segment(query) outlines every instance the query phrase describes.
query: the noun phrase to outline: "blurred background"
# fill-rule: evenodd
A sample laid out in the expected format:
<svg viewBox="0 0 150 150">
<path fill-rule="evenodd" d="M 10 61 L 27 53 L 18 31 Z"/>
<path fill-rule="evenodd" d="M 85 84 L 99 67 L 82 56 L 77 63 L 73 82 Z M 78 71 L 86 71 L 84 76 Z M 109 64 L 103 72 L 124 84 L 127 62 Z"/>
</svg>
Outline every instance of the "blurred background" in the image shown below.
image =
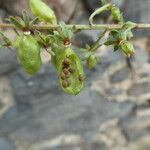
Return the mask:
<svg viewBox="0 0 150 150">
<path fill-rule="evenodd" d="M 135 30 L 135 36 L 132 40 L 135 46 L 136 53 L 132 61 L 132 68 L 127 65 L 125 57 L 119 52 L 113 53 L 111 47 L 103 47 L 100 49 L 101 53 L 97 52 L 101 59 L 101 63 L 99 63 L 95 69 L 91 70 L 85 67 L 87 79 L 85 89 L 77 96 L 71 96 L 63 93 L 59 86 L 58 79 L 55 70 L 49 61 L 49 56 L 43 52 L 42 55 L 44 64 L 39 73 L 35 76 L 29 76 L 23 72 L 22 68 L 18 62 L 15 50 L 11 50 L 4 48 L 0 49 L 0 150 L 150 150 L 150 62 L 150 29 L 145 30 Z M 93 11 L 101 5 L 100 0 L 46 0 L 47 4 L 51 6 L 55 11 L 58 18 L 68 23 L 84 24 L 88 24 L 88 17 Z M 139 23 L 150 23 L 150 0 L 112 0 L 121 8 L 124 13 L 124 17 L 128 20 Z M 11 15 L 20 15 L 23 9 L 29 11 L 28 4 L 28 0 L 0 0 L 0 22 Z M 93 43 L 100 31 L 84 31 L 74 36 L 74 44 L 84 47 L 86 43 Z M 95 18 L 95 23 L 105 23 L 110 14 L 102 14 Z M 10 28 L 4 31 L 10 38 L 14 38 L 14 33 Z"/>
</svg>

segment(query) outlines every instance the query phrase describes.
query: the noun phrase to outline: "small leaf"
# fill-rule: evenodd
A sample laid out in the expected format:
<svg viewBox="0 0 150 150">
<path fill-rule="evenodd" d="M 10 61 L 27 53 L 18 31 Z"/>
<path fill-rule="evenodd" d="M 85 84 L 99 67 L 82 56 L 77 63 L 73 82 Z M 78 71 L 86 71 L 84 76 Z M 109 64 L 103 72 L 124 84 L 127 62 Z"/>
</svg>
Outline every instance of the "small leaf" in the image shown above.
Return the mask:
<svg viewBox="0 0 150 150">
<path fill-rule="evenodd" d="M 103 44 L 107 46 L 115 44 L 116 41 L 112 40 L 108 40 Z"/>
<path fill-rule="evenodd" d="M 136 27 L 138 25 L 136 23 L 129 21 L 127 22 L 123 25 L 123 29 L 126 30 L 130 30 Z"/>
<path fill-rule="evenodd" d="M 30 27 L 31 27 L 39 21 L 39 18 L 37 17 L 35 18 L 31 21 L 30 22 Z"/>
<path fill-rule="evenodd" d="M 7 36 L 6 38 L 6 35 L 4 33 L 0 32 L 0 36 L 1 35 L 4 42 L 3 46 L 6 46 L 11 45 L 11 42 Z"/>
<path fill-rule="evenodd" d="M 88 50 L 90 50 L 90 46 L 87 44 L 86 43 L 85 48 Z"/>
<path fill-rule="evenodd" d="M 127 40 L 131 39 L 133 37 L 133 33 L 130 31 L 129 31 L 127 36 Z"/>
<path fill-rule="evenodd" d="M 73 35 L 73 32 L 71 28 L 68 28 L 64 22 L 60 22 L 60 26 L 62 30 L 62 33 L 65 39 L 66 38 L 71 39 Z"/>
<path fill-rule="evenodd" d="M 10 19 L 9 19 L 11 23 L 13 23 L 17 28 L 22 29 L 24 26 L 23 22 L 19 21 L 18 19 L 14 17 L 10 17 Z"/>
<path fill-rule="evenodd" d="M 26 11 L 24 9 L 22 13 L 23 19 L 24 23 L 25 21 L 25 26 L 28 27 L 29 27 L 29 23 L 30 21 L 29 16 L 28 16 Z"/>
<path fill-rule="evenodd" d="M 105 0 L 101 0 L 102 6 L 106 5 L 107 3 L 107 1 Z"/>
<path fill-rule="evenodd" d="M 110 32 L 110 35 L 114 36 L 118 35 L 119 31 L 114 29 Z"/>
<path fill-rule="evenodd" d="M 118 45 L 114 45 L 114 50 L 112 51 L 117 52 L 115 51 L 119 50 L 119 46 Z"/>
<path fill-rule="evenodd" d="M 120 39 L 127 40 L 131 38 L 132 37 L 133 37 L 132 31 L 131 30 L 136 27 L 136 24 L 132 22 L 127 22 L 123 25 L 122 29 L 120 29 L 119 35 Z"/>
</svg>

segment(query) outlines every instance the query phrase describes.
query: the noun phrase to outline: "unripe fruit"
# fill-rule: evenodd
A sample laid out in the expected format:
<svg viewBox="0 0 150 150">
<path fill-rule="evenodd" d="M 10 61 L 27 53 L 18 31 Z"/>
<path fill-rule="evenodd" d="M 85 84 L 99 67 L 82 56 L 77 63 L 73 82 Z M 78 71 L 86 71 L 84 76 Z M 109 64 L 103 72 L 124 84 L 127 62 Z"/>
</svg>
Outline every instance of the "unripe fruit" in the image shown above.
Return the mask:
<svg viewBox="0 0 150 150">
<path fill-rule="evenodd" d="M 53 10 L 49 7 L 41 0 L 30 0 L 30 8 L 32 12 L 35 16 L 39 17 L 40 20 L 43 21 L 53 24 L 57 24 L 57 20 Z"/>
<path fill-rule="evenodd" d="M 40 48 L 40 47 L 38 43 L 33 36 L 29 35 L 28 36 L 24 35 L 21 36 L 23 37 L 18 37 L 18 47 L 17 45 L 18 50 L 17 53 L 18 51 L 18 56 L 21 64 L 23 68 L 27 73 L 32 75 L 36 74 L 39 70 L 41 66 Z"/>
<path fill-rule="evenodd" d="M 126 41 L 122 41 L 120 44 L 121 47 L 123 52 L 129 57 L 135 53 L 135 51 L 133 46 L 130 42 Z"/>
</svg>

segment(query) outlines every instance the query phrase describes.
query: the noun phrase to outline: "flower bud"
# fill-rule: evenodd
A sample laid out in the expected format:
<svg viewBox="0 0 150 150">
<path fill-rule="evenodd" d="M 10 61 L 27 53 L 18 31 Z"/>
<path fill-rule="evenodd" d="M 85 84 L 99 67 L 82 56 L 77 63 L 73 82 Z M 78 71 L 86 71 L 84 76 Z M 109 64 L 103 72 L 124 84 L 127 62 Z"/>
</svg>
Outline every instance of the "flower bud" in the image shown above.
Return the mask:
<svg viewBox="0 0 150 150">
<path fill-rule="evenodd" d="M 124 41 L 120 43 L 121 48 L 124 53 L 129 57 L 135 53 L 134 47 L 133 46 L 130 42 L 126 41 Z"/>
<path fill-rule="evenodd" d="M 113 6 L 111 10 L 111 14 L 112 14 L 114 20 L 121 22 L 123 22 L 123 17 L 121 12 L 119 8 L 115 6 Z"/>
<path fill-rule="evenodd" d="M 98 60 L 96 56 L 92 54 L 88 57 L 87 62 L 87 64 L 90 69 L 94 68 L 97 64 L 98 62 Z"/>
</svg>

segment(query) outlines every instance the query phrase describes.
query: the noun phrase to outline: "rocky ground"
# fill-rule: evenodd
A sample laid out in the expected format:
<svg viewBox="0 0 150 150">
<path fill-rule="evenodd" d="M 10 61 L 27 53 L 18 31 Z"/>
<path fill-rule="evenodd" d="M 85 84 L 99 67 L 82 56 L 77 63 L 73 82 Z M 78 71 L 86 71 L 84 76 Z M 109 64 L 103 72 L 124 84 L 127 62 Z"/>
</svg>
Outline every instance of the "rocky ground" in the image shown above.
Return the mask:
<svg viewBox="0 0 150 150">
<path fill-rule="evenodd" d="M 60 88 L 58 82 L 58 78 L 52 65 L 46 61 L 43 66 L 38 75 L 33 77 L 25 75 L 17 60 L 15 50 L 0 49 L 0 150 L 149 150 L 150 146 L 149 140 L 150 138 L 150 67 L 148 54 L 150 40 L 149 39 L 150 31 L 146 30 L 135 32 L 137 38 L 133 39 L 136 49 L 136 54 L 132 61 L 134 70 L 130 70 L 126 65 L 124 56 L 118 52 L 113 54 L 111 47 L 107 48 L 103 47 L 99 56 L 101 56 L 101 63 L 93 70 L 86 69 L 87 80 L 85 88 L 83 92 L 77 96 L 71 96 L 63 93 Z M 94 0 L 72 0 L 46 0 L 56 11 L 59 19 L 74 23 L 87 23 L 90 12 L 98 7 L 100 1 Z M 150 22 L 149 13 L 150 0 L 119 0 L 121 1 L 114 0 L 122 9 L 126 13 L 125 18 L 137 22 Z M 0 21 L 11 14 L 19 14 L 24 7 L 28 9 L 27 1 L 19 0 L 0 0 Z M 84 31 L 75 37 L 77 44 L 83 46 L 87 43 L 92 43 L 99 31 Z M 97 22 L 105 22 L 108 13 L 97 18 Z M 6 30 L 10 37 L 13 37 L 10 30 Z"/>
</svg>

